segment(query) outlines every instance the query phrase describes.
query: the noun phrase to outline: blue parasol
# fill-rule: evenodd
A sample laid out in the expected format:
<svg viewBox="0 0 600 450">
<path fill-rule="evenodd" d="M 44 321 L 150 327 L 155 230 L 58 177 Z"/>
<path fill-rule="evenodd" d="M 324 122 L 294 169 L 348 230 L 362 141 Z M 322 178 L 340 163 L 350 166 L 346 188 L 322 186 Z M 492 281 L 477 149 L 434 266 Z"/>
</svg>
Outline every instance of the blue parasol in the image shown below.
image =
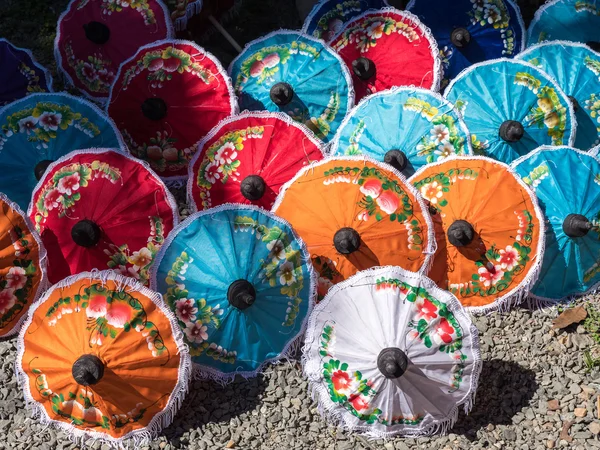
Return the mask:
<svg viewBox="0 0 600 450">
<path fill-rule="evenodd" d="M 596 45 L 600 40 L 600 0 L 552 0 L 545 3 L 536 13 L 528 29 L 528 46 L 548 40 L 565 40 L 586 43 Z"/>
</svg>

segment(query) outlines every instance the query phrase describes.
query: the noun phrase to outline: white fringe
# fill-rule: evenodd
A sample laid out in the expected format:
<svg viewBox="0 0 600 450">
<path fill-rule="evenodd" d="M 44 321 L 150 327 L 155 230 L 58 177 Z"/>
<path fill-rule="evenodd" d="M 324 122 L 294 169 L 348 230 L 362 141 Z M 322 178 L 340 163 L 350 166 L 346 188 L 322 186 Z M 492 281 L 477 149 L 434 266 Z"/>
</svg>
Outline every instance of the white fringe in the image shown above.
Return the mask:
<svg viewBox="0 0 600 450">
<path fill-rule="evenodd" d="M 33 65 L 39 70 L 43 72 L 46 84 L 50 93 L 54 92 L 52 87 L 53 79 L 50 71 L 39 63 L 34 56 L 31 51 L 31 50 L 19 47 L 16 46 L 6 39 L 4 38 L 0 38 L 0 43 L 4 42 L 15 50 L 26 53 L 29 57 Z"/>
<path fill-rule="evenodd" d="M 184 16 L 180 17 L 175 20 L 174 24 L 176 31 L 181 31 L 187 28 L 188 19 L 201 12 L 203 5 L 203 0 L 193 0 L 186 6 L 186 13 Z"/>
<path fill-rule="evenodd" d="M 52 426 L 66 433 L 71 441 L 82 446 L 89 439 L 95 439 L 114 448 L 129 448 L 131 444 L 136 449 L 154 439 L 162 429 L 167 427 L 171 424 L 187 393 L 191 372 L 191 361 L 188 348 L 183 342 L 183 334 L 177 323 L 175 315 L 165 304 L 161 295 L 150 290 L 134 279 L 125 277 L 112 271 L 99 271 L 95 270 L 68 277 L 53 286 L 31 307 L 25 324 L 21 330 L 17 342 L 17 358 L 15 362 L 15 372 L 18 383 L 24 391 L 26 406 L 31 412 L 32 416 L 40 421 L 42 425 Z M 172 334 L 180 355 L 180 362 L 178 372 L 178 381 L 171 395 L 165 408 L 154 416 L 146 427 L 128 433 L 120 438 L 115 438 L 105 433 L 78 428 L 68 423 L 51 418 L 44 406 L 33 398 L 30 388 L 29 378 L 23 367 L 22 361 L 25 350 L 25 336 L 37 309 L 47 301 L 55 291 L 68 287 L 81 280 L 98 281 L 105 283 L 110 280 L 115 282 L 119 291 L 138 292 L 147 297 L 161 310 L 170 321 Z"/>
<path fill-rule="evenodd" d="M 244 204 L 227 203 L 216 207 L 194 213 L 187 218 L 171 232 L 155 257 L 149 275 L 151 289 L 158 291 L 158 271 L 163 259 L 180 232 L 186 229 L 189 225 L 205 216 L 211 216 L 222 211 L 248 211 L 257 212 L 286 227 L 294 240 L 298 243 L 307 272 L 307 277 L 310 281 L 307 310 L 298 333 L 290 339 L 286 345 L 276 357 L 263 361 L 255 371 L 238 371 L 226 373 L 211 367 L 194 363 L 193 374 L 193 379 L 208 379 L 223 385 L 232 382 L 237 374 L 247 379 L 255 376 L 263 371 L 266 365 L 290 360 L 300 344 L 301 338 L 304 334 L 309 318 L 314 307 L 317 294 L 317 276 L 312 264 L 310 255 L 304 242 L 300 236 L 296 234 L 290 223 L 274 214 L 254 205 Z"/>
</svg>

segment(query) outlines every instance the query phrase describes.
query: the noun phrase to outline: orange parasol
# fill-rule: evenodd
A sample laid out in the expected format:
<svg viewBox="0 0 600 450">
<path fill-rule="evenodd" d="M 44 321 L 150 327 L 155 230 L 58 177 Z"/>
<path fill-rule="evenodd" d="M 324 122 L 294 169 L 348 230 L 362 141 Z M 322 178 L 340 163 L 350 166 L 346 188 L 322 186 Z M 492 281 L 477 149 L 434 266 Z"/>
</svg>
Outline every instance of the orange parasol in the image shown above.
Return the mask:
<svg viewBox="0 0 600 450">
<path fill-rule="evenodd" d="M 69 277 L 54 286 L 33 306 L 18 341 L 17 373 L 28 404 L 42 421 L 62 429 L 72 438 L 81 441 L 88 438 L 95 438 L 112 445 L 120 445 L 124 439 L 133 439 L 134 448 L 170 424 L 186 393 L 191 363 L 187 347 L 183 344 L 182 335 L 174 316 L 163 302 L 162 297 L 131 278 L 126 278 L 111 271 L 95 271 Z"/>
<path fill-rule="evenodd" d="M 281 189 L 272 211 L 288 221 L 305 242 L 311 255 L 313 264 L 319 275 L 318 298 L 322 299 L 332 285 L 358 272 L 375 266 L 394 265 L 415 272 L 426 272 L 434 251 L 434 237 L 432 223 L 425 204 L 417 192 L 400 173 L 390 166 L 366 157 L 333 157 L 306 167 Z"/>
<path fill-rule="evenodd" d="M 541 266 L 544 243 L 544 219 L 534 194 L 506 164 L 488 158 L 487 157 L 455 157 L 423 167 L 411 177 L 410 181 L 430 204 L 437 243 L 437 250 L 429 276 L 442 288 L 448 290 L 458 297 L 462 304 L 476 314 L 497 310 L 503 310 L 520 301 L 527 293 L 538 277 Z"/>
<path fill-rule="evenodd" d="M 39 236 L 34 230 L 25 213 L 21 211 L 17 204 L 10 201 L 4 194 L 0 193 L 0 337 L 3 338 L 17 333 L 26 316 L 29 307 L 45 289 L 47 283 L 46 274 L 46 253 Z"/>
</svg>

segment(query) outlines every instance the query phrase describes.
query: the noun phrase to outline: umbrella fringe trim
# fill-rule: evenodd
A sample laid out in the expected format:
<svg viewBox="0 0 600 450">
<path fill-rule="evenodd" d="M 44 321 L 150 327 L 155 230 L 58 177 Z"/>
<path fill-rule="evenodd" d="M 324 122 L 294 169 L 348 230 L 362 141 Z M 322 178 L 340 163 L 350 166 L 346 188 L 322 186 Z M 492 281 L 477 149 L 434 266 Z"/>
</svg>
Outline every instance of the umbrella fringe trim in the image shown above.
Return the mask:
<svg viewBox="0 0 600 450">
<path fill-rule="evenodd" d="M 195 15 L 199 14 L 201 12 L 203 5 L 203 0 L 193 0 L 186 6 L 186 13 L 184 16 L 177 18 L 174 22 L 174 26 L 176 31 L 184 31 L 187 27 L 188 20 Z"/>
<path fill-rule="evenodd" d="M 355 108 L 346 116 L 340 125 L 333 139 L 329 144 L 328 151 L 328 155 L 333 157 L 338 156 L 336 153 L 339 149 L 342 131 L 359 112 L 371 101 L 375 101 L 380 97 L 394 96 L 403 92 L 418 93 L 430 95 L 441 103 L 441 106 L 449 107 L 451 112 L 455 114 L 458 119 L 457 123 L 467 140 L 465 144 L 467 156 L 474 155 L 471 140 L 471 135 L 464 121 L 462 114 L 454 104 L 437 92 L 431 90 L 413 86 L 396 86 L 389 89 L 378 92 L 365 97 L 359 101 Z M 339 156 L 345 156 L 340 153 Z M 398 105 L 392 105 L 395 107 Z"/>
<path fill-rule="evenodd" d="M 311 141 L 311 143 L 319 148 L 323 159 L 327 158 L 326 144 L 317 137 L 311 129 L 295 121 L 287 114 L 280 112 L 258 111 L 251 111 L 246 110 L 236 115 L 223 119 L 198 143 L 196 152 L 188 165 L 188 171 L 186 187 L 186 197 L 188 206 L 191 212 L 195 213 L 200 211 L 193 197 L 193 191 L 195 180 L 195 172 L 194 167 L 200 158 L 204 156 L 204 148 L 206 144 L 220 134 L 223 127 L 241 120 L 252 118 L 263 119 L 278 119 L 284 122 L 289 126 L 294 127 L 303 132 L 306 137 Z"/>
<path fill-rule="evenodd" d="M 39 265 L 42 276 L 39 283 L 38 288 L 34 297 L 25 308 L 29 308 L 34 304 L 42 297 L 51 285 L 48 279 L 47 272 L 47 265 L 48 261 L 47 252 L 43 243 L 40 235 L 36 232 L 35 228 L 28 215 L 21 209 L 19 205 L 9 199 L 4 193 L 0 192 L 0 200 L 4 202 L 19 215 L 24 219 L 29 231 L 39 247 Z M 24 313 L 8 332 L 0 338 L 7 338 L 16 335 L 20 332 L 21 328 L 26 320 L 29 313 L 27 309 Z"/>
<path fill-rule="evenodd" d="M 42 425 L 55 427 L 66 433 L 71 441 L 83 446 L 88 439 L 93 439 L 116 448 L 130 448 L 130 444 L 135 449 L 157 437 L 158 433 L 172 423 L 188 392 L 191 375 L 191 359 L 188 346 L 183 342 L 183 333 L 177 322 L 175 315 L 165 303 L 160 293 L 154 292 L 134 279 L 123 276 L 115 272 L 108 270 L 102 271 L 94 270 L 67 277 L 53 286 L 38 300 L 31 306 L 26 321 L 19 334 L 17 342 L 17 356 L 14 366 L 17 382 L 24 392 L 26 408 L 30 410 L 32 417 L 39 420 Z M 29 378 L 21 364 L 25 350 L 24 339 L 26 331 L 32 322 L 35 311 L 48 300 L 55 290 L 65 288 L 78 281 L 86 279 L 91 280 L 98 280 L 103 284 L 110 280 L 115 282 L 115 290 L 123 290 L 127 288 L 141 293 L 157 306 L 170 322 L 173 339 L 177 346 L 180 357 L 177 382 L 164 409 L 154 415 L 147 426 L 142 429 L 132 431 L 117 439 L 107 434 L 85 429 L 79 429 L 68 423 L 52 419 L 43 405 L 34 399 L 31 393 Z"/>
<path fill-rule="evenodd" d="M 396 436 L 413 437 L 421 437 L 439 433 L 446 434 L 454 425 L 458 418 L 459 409 L 462 405 L 465 414 L 469 414 L 474 404 L 479 383 L 479 379 L 483 365 L 480 348 L 479 331 L 470 318 L 468 312 L 454 295 L 441 289 L 430 279 L 424 275 L 408 271 L 396 266 L 381 266 L 364 270 L 332 287 L 326 296 L 316 307 L 311 315 L 305 337 L 301 360 L 303 374 L 309 384 L 308 391 L 310 396 L 317 404 L 317 408 L 321 416 L 335 425 L 352 432 L 357 432 L 366 436 L 371 439 L 388 439 Z M 427 287 L 440 292 L 448 297 L 447 306 L 451 312 L 462 315 L 462 319 L 470 325 L 469 329 L 472 341 L 471 348 L 473 359 L 470 388 L 468 392 L 449 413 L 447 418 L 437 423 L 431 424 L 421 429 L 406 429 L 386 432 L 370 430 L 370 425 L 358 425 L 354 416 L 348 419 L 349 412 L 330 400 L 328 389 L 322 383 L 322 374 L 320 368 L 316 370 L 309 367 L 311 346 L 322 335 L 316 327 L 318 316 L 330 303 L 332 295 L 346 286 L 352 286 L 354 279 L 369 276 L 374 276 L 386 270 L 398 272 L 405 277 L 412 278 L 419 277 Z"/>
<path fill-rule="evenodd" d="M 474 307 L 465 306 L 466 311 L 474 315 L 488 315 L 495 312 L 505 313 L 515 306 L 519 305 L 528 297 L 530 290 L 537 281 L 542 270 L 543 256 L 545 248 L 545 234 L 546 230 L 545 217 L 539 205 L 536 194 L 525 184 L 512 165 L 483 156 L 475 155 L 469 156 L 451 156 L 441 161 L 429 164 L 416 171 L 409 179 L 410 184 L 416 179 L 425 171 L 433 167 L 441 165 L 454 160 L 464 161 L 475 160 L 487 161 L 503 167 L 509 173 L 514 177 L 517 182 L 528 194 L 534 208 L 535 214 L 539 221 L 538 251 L 535 256 L 536 260 L 526 277 L 515 287 L 505 295 L 498 298 L 493 302 L 487 305 Z"/>
<path fill-rule="evenodd" d="M 307 34 L 312 35 L 308 30 L 310 24 L 320 11 L 325 5 L 327 1 L 317 1 L 314 5 L 304 20 L 303 25 L 301 29 L 302 32 Z M 383 4 L 388 7 L 390 6 L 388 0 L 383 0 Z M 344 25 L 350 22 L 354 21 L 354 17 L 351 17 Z M 375 8 L 369 8 L 372 12 L 378 10 Z"/>
<path fill-rule="evenodd" d="M 57 23 L 56 32 L 56 36 L 54 40 L 54 55 L 56 62 L 56 68 L 60 78 L 64 83 L 69 85 L 76 89 L 88 99 L 101 105 L 104 105 L 108 100 L 107 96 L 95 96 L 80 88 L 76 85 L 73 79 L 63 67 L 63 59 L 58 45 L 62 36 L 60 24 L 70 11 L 73 5 L 81 0 L 71 0 L 59 17 Z M 175 37 L 175 30 L 167 6 L 161 1 L 156 1 L 156 3 L 162 9 L 163 15 L 167 30 L 167 39 Z M 115 75 L 115 81 L 117 78 Z"/>
<path fill-rule="evenodd" d="M 29 56 L 34 66 L 39 70 L 43 72 L 47 87 L 48 87 L 48 93 L 54 93 L 53 84 L 53 78 L 50 70 L 45 67 L 37 61 L 33 54 L 31 50 L 26 48 L 18 47 L 13 44 L 8 40 L 4 38 L 0 38 L 0 43 L 3 42 L 7 43 L 10 46 L 19 51 L 24 52 Z"/>
<path fill-rule="evenodd" d="M 281 362 L 292 361 L 292 356 L 302 345 L 302 339 L 307 329 L 310 317 L 314 308 L 317 294 L 317 275 L 311 261 L 310 254 L 304 241 L 295 231 L 289 222 L 273 213 L 257 206 L 248 204 L 225 203 L 216 207 L 194 213 L 189 216 L 171 231 L 155 257 L 149 273 L 151 290 L 158 292 L 158 272 L 161 262 L 170 246 L 176 238 L 178 234 L 199 218 L 208 215 L 212 215 L 222 211 L 235 210 L 248 210 L 258 212 L 287 227 L 292 237 L 298 244 L 302 254 L 302 261 L 306 263 L 306 268 L 310 282 L 307 311 L 300 328 L 295 336 L 291 338 L 281 352 L 275 357 L 265 360 L 254 371 L 238 371 L 230 373 L 226 373 L 210 367 L 192 362 L 192 379 L 197 380 L 207 379 L 216 382 L 221 385 L 225 385 L 233 381 L 237 374 L 246 379 L 257 376 L 267 365 Z"/>
<path fill-rule="evenodd" d="M 530 45 L 534 45 L 529 41 L 531 41 L 533 29 L 538 23 L 541 19 L 543 14 L 549 9 L 553 6 L 558 3 L 562 3 L 564 0 L 548 0 L 537 9 L 529 25 L 527 36 L 527 41 Z"/>
<path fill-rule="evenodd" d="M 425 256 L 425 260 L 418 272 L 422 274 L 426 274 L 432 266 L 434 259 L 434 255 L 437 249 L 437 244 L 432 220 L 424 200 L 419 192 L 412 184 L 408 178 L 391 166 L 366 155 L 361 155 L 357 156 L 339 156 L 329 157 L 321 161 L 317 161 L 300 169 L 296 175 L 282 186 L 271 209 L 272 213 L 277 214 L 277 210 L 283 201 L 287 190 L 298 180 L 309 172 L 314 170 L 318 166 L 330 163 L 333 161 L 351 161 L 367 163 L 371 163 L 380 169 L 391 173 L 398 178 L 409 193 L 414 196 L 415 200 L 419 207 L 427 225 L 427 246 L 422 252 Z"/>
<path fill-rule="evenodd" d="M 540 68 L 526 61 L 520 59 L 516 56 L 513 58 L 502 58 L 492 59 L 477 63 L 463 69 L 448 85 L 444 91 L 444 98 L 447 98 L 450 92 L 456 83 L 471 72 L 476 70 L 477 68 L 498 63 L 504 63 L 522 65 L 539 72 L 539 74 L 549 80 L 551 85 L 555 90 L 558 96 L 565 102 L 571 122 L 571 126 L 569 130 L 569 138 L 567 143 L 558 145 L 559 146 L 568 146 L 573 147 L 575 143 L 578 122 L 572 104 L 567 95 L 555 78 Z"/>
<path fill-rule="evenodd" d="M 439 93 L 441 86 L 441 82 L 444 76 L 444 72 L 439 49 L 437 42 L 430 28 L 421 21 L 418 16 L 407 10 L 399 10 L 393 7 L 386 7 L 374 10 L 368 10 L 345 23 L 343 28 L 328 43 L 332 43 L 347 30 L 350 25 L 368 16 L 384 15 L 389 13 L 399 15 L 413 22 L 416 27 L 420 30 L 429 44 L 429 48 L 433 61 L 433 77 L 432 84 L 429 90 Z"/>
</svg>

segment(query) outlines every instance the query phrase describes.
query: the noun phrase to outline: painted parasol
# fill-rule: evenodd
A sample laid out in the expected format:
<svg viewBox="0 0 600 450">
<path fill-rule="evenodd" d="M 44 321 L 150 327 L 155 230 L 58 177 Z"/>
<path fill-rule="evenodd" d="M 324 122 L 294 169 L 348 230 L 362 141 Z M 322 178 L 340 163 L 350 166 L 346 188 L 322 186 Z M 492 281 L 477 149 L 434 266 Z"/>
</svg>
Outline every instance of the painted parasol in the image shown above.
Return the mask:
<svg viewBox="0 0 600 450">
<path fill-rule="evenodd" d="M 25 213 L 13 202 L 0 192 L 0 339 L 17 333 L 25 319 L 29 306 L 36 301 L 46 287 L 46 252 L 38 235 L 34 230 Z"/>
<path fill-rule="evenodd" d="M 255 376 L 267 363 L 287 358 L 303 331 L 314 301 L 316 280 L 305 246 L 285 221 L 255 206 L 230 204 L 193 214 L 172 233 L 157 256 L 152 271 L 152 286 L 164 295 L 166 302 L 176 315 L 196 366 L 195 376 L 210 378 L 225 382 L 230 381 L 238 374 L 245 377 Z"/>
<path fill-rule="evenodd" d="M 525 48 L 526 35 L 525 28 L 518 4 L 511 0 L 412 0 L 406 8 L 420 18 L 431 30 L 439 46 L 444 70 L 444 86 L 464 69 L 475 63 L 502 57 L 512 57 Z"/>
<path fill-rule="evenodd" d="M 296 121 L 305 124 L 321 139 L 326 142 L 332 139 L 342 121 L 354 104 L 354 92 L 350 74 L 341 58 L 322 41 L 299 32 L 283 31 L 275 32 L 249 43 L 244 50 L 231 64 L 229 70 L 242 110 L 265 110 L 286 113 Z"/>
<path fill-rule="evenodd" d="M 433 256 L 435 240 L 430 215 L 421 197 L 402 175 L 390 166 L 364 156 L 360 157 L 336 157 L 315 163 L 303 169 L 282 188 L 272 211 L 289 222 L 306 243 L 314 266 L 319 275 L 318 294 L 320 300 L 331 286 L 362 270 L 381 265 L 394 265 L 416 272 L 427 272 Z"/>
<path fill-rule="evenodd" d="M 29 96 L 6 106 L 0 110 L 0 167 L 7 168 L 0 173 L 0 192 L 4 192 L 23 209 L 27 208 L 31 199 L 31 194 L 38 181 L 43 175 L 49 164 L 72 151 L 96 146 L 116 148 L 126 152 L 126 147 L 113 122 L 98 108 L 92 103 L 81 98 L 62 93 L 42 93 Z"/>
<path fill-rule="evenodd" d="M 267 209 L 271 208 L 282 185 L 294 177 L 300 169 L 314 161 L 323 160 L 322 144 L 309 130 L 283 114 L 263 112 L 247 112 L 225 120 L 209 134 L 199 145 L 195 158 L 190 164 L 190 173 L 188 179 L 188 202 L 194 211 L 206 209 L 225 203 L 250 203 Z"/>
<path fill-rule="evenodd" d="M 188 164 L 195 152 L 199 141 L 222 120 L 237 112 L 237 105 L 231 82 L 216 58 L 192 42 L 186 41 L 168 40 L 153 43 L 140 49 L 131 59 L 122 64 L 114 84 L 111 89 L 107 112 L 115 121 L 133 155 L 147 162 L 162 177 L 168 180 L 186 179 L 188 171 Z"/>
<path fill-rule="evenodd" d="M 472 152 L 469 133 L 460 115 L 453 105 L 436 93 L 424 89 L 403 87 L 380 92 L 366 98 L 347 116 L 333 142 L 331 151 L 331 155 L 357 155 L 364 154 L 391 165 L 406 176 L 410 176 L 423 165 L 438 161 L 453 155 L 470 155 Z"/>
<path fill-rule="evenodd" d="M 488 156 L 497 160 L 508 163 L 543 144 L 553 145 L 574 144 L 577 123 L 571 102 L 555 80 L 541 70 L 526 62 L 512 59 L 499 59 L 474 65 L 464 71 L 449 84 L 444 96 L 459 109 L 471 134 L 473 149 L 476 154 Z"/>
<path fill-rule="evenodd" d="M 163 0 L 169 11 L 170 17 L 177 31 L 184 30 L 187 28 L 188 20 L 195 15 L 199 14 L 202 10 L 203 4 L 203 0 Z"/>
<path fill-rule="evenodd" d="M 505 311 L 525 297 L 537 279 L 541 268 L 544 246 L 544 219 L 534 194 L 509 167 L 504 164 L 485 157 L 455 157 L 423 167 L 410 180 L 429 203 L 436 235 L 437 250 L 429 276 L 443 289 L 450 290 L 472 313 L 485 313 L 498 310 Z"/>
<path fill-rule="evenodd" d="M 586 43 L 597 50 L 600 46 L 600 4 L 597 0 L 549 0 L 538 9 L 528 29 L 528 46 L 545 41 L 554 40 L 563 40 Z"/>
<path fill-rule="evenodd" d="M 0 73 L 0 106 L 2 106 L 36 92 L 52 92 L 52 78 L 50 72 L 36 61 L 30 51 L 15 46 L 5 39 L 0 38 L 0 66 L 2 69 Z"/>
<path fill-rule="evenodd" d="M 164 304 L 160 295 L 144 287 L 130 278 L 125 278 L 110 271 L 96 272 L 69 277 L 54 286 L 32 306 L 26 322 L 19 336 L 16 372 L 27 403 L 41 422 L 62 429 L 72 440 L 81 443 L 90 438 L 121 449 L 132 442 L 135 449 L 155 436 L 160 430 L 170 425 L 187 391 L 191 363 L 189 353 L 173 315 Z"/>
<path fill-rule="evenodd" d="M 48 252 L 48 270 L 50 282 L 55 283 L 68 276 L 96 268 L 110 268 L 124 275 L 139 279 L 144 285 L 149 283 L 149 267 L 166 237 L 178 222 L 177 206 L 173 197 L 160 179 L 144 164 L 134 158 L 109 149 L 87 149 L 68 154 L 51 165 L 34 191 L 28 213 Z"/>
<path fill-rule="evenodd" d="M 473 404 L 482 365 L 477 330 L 455 296 L 438 288 L 429 278 L 395 267 L 381 267 L 362 272 L 333 287 L 311 315 L 304 346 L 303 367 L 321 411 L 326 417 L 352 431 L 360 432 L 374 438 L 387 438 L 398 435 L 415 437 L 447 432 L 457 420 L 460 405 L 468 413 Z"/>
<path fill-rule="evenodd" d="M 600 55 L 583 44 L 565 41 L 558 42 L 554 41 L 540 44 L 529 48 L 517 57 L 538 67 L 553 77 L 561 88 L 569 97 L 572 102 L 577 122 L 577 132 L 574 147 L 584 150 L 588 150 L 600 143 Z"/>
<path fill-rule="evenodd" d="M 555 147 L 543 146 L 512 164 L 513 168 L 536 193 L 546 218 L 545 251 L 539 280 L 531 290 L 531 296 L 541 304 L 555 303 L 561 300 L 580 295 L 596 288 L 600 283 L 600 232 L 598 228 L 600 217 L 600 208 L 597 203 L 600 196 L 600 162 L 596 157 L 598 147 L 590 153 L 583 152 L 567 147 Z"/>
<path fill-rule="evenodd" d="M 58 22 L 54 51 L 58 69 L 70 83 L 90 99 L 103 102 L 108 98 L 109 90 L 121 63 L 128 59 L 142 46 L 158 40 L 173 37 L 174 33 L 166 6 L 159 0 L 134 0 L 130 1 L 110 0 L 71 0 Z"/>
<path fill-rule="evenodd" d="M 305 20 L 303 26 L 302 31 L 310 35 L 328 42 L 340 32 L 348 21 L 370 9 L 379 9 L 389 5 L 386 0 L 320 0 L 314 6 Z"/>
<path fill-rule="evenodd" d="M 391 8 L 384 8 L 377 11 L 368 11 L 347 24 L 343 29 L 331 42 L 332 48 L 338 52 L 352 73 L 357 100 L 373 93 L 397 86 L 414 86 L 438 91 L 442 74 L 441 61 L 436 41 L 426 27 L 413 14 Z"/>
</svg>

